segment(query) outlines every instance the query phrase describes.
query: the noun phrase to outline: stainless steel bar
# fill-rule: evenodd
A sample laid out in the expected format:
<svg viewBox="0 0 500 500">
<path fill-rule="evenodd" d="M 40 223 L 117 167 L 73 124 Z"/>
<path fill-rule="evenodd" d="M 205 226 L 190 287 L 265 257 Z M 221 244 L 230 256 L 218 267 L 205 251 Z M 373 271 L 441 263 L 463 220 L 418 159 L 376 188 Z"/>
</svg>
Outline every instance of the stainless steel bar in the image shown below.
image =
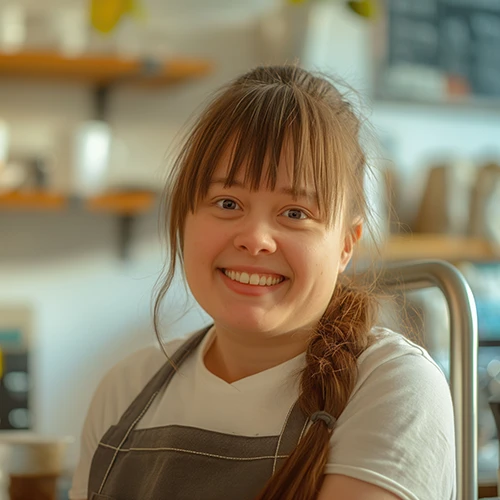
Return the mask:
<svg viewBox="0 0 500 500">
<path fill-rule="evenodd" d="M 457 466 L 457 500 L 478 500 L 477 459 L 477 352 L 478 342 L 476 305 L 469 285 L 457 268 L 443 261 L 413 261 L 405 263 L 389 264 L 381 268 L 379 278 L 381 286 L 387 290 L 410 291 L 430 287 L 438 287 L 443 293 L 448 304 L 450 320 L 450 385 L 455 414 Z"/>
</svg>

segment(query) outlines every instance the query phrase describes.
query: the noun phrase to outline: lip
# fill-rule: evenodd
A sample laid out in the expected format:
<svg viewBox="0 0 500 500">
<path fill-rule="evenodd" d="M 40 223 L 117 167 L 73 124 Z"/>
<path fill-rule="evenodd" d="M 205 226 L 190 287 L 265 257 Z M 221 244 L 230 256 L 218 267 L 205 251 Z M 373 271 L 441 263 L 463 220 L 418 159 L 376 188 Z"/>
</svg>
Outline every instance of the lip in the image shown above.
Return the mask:
<svg viewBox="0 0 500 500">
<path fill-rule="evenodd" d="M 218 272 L 221 279 L 226 286 L 231 290 L 239 295 L 254 296 L 252 297 L 267 295 L 275 292 L 281 288 L 289 280 L 285 279 L 279 283 L 275 285 L 269 286 L 259 286 L 241 283 L 237 281 L 231 280 L 219 267 Z"/>
<path fill-rule="evenodd" d="M 252 266 L 226 266 L 218 269 L 222 270 L 232 270 L 240 273 L 245 272 L 249 274 L 262 274 L 279 277 L 287 278 L 286 276 L 275 271 L 267 268 Z"/>
</svg>

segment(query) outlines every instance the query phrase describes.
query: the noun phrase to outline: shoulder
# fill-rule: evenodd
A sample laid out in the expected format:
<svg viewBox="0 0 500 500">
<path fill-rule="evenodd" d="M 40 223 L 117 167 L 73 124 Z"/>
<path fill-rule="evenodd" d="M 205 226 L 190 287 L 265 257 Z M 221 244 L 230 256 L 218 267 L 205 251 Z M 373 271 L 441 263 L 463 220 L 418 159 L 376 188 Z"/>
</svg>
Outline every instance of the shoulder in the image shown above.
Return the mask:
<svg viewBox="0 0 500 500">
<path fill-rule="evenodd" d="M 80 453 L 79 462 L 74 473 L 70 498 L 87 498 L 87 485 L 92 458 L 102 437 L 109 428 L 117 423 L 130 404 L 156 373 L 169 360 L 159 346 L 151 346 L 135 352 L 114 365 L 102 379 L 95 391 L 86 416 L 80 439 Z M 185 337 L 175 339 L 166 343 L 164 349 L 168 356 L 172 356 L 175 352 L 192 334 Z"/>
<path fill-rule="evenodd" d="M 372 330 L 373 344 L 364 351 L 358 360 L 358 382 L 361 383 L 372 375 L 375 370 L 391 369 L 397 366 L 417 365 L 435 374 L 439 377 L 444 377 L 444 373 L 425 348 L 412 341 L 401 334 L 386 328 L 377 327 Z"/>
<path fill-rule="evenodd" d="M 401 334 L 385 328 L 375 328 L 372 333 L 375 342 L 358 358 L 358 378 L 352 394 L 351 399 L 355 399 L 360 390 L 365 396 L 370 395 L 365 388 L 376 389 L 382 391 L 397 390 L 399 394 L 419 391 L 420 396 L 423 400 L 430 396 L 435 391 L 426 391 L 434 388 L 444 394 L 447 405 L 450 397 L 449 386 L 442 368 L 436 362 L 425 348 L 410 340 Z"/>
<path fill-rule="evenodd" d="M 168 362 L 168 357 L 173 355 L 178 348 L 192 335 L 174 339 L 168 342 L 163 347 L 165 353 L 159 345 L 153 345 L 135 352 L 125 358 L 112 367 L 102 379 L 96 390 L 88 412 L 97 411 L 100 415 L 101 421 L 105 421 L 108 427 L 115 424 L 132 401 L 141 391 L 164 364 Z"/>
<path fill-rule="evenodd" d="M 345 410 L 339 417 L 331 441 L 331 450 L 326 472 L 332 474 L 342 474 L 377 485 L 405 498 L 450 498 L 455 485 L 455 436 L 453 408 L 449 386 L 444 373 L 425 349 L 401 335 L 386 329 L 375 329 L 376 341 L 358 358 L 359 377 Z"/>
<path fill-rule="evenodd" d="M 373 331 L 377 340 L 360 356 L 358 364 L 358 379 L 345 412 L 349 416 L 361 412 L 366 415 L 367 408 L 378 409 L 379 413 L 375 412 L 374 416 L 387 412 L 387 419 L 395 425 L 398 420 L 403 423 L 406 418 L 415 413 L 420 421 L 431 418 L 440 418 L 448 428 L 448 437 L 452 439 L 453 421 L 453 411 L 450 387 L 443 371 L 433 359 L 426 349 L 397 333 L 386 329 L 379 328 Z"/>
</svg>

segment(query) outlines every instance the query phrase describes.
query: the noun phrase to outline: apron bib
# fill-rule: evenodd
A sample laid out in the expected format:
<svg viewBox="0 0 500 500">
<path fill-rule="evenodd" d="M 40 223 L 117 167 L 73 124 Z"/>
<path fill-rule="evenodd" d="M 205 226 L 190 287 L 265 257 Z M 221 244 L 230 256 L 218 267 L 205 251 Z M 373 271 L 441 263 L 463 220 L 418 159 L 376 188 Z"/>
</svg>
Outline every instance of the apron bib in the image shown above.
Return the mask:
<svg viewBox="0 0 500 500">
<path fill-rule="evenodd" d="M 110 427 L 101 440 L 93 457 L 89 476 L 88 495 L 89 500 L 220 500 L 225 498 L 233 500 L 253 500 L 269 479 L 294 449 L 305 430 L 308 421 L 296 402 L 290 409 L 280 434 L 275 436 L 251 437 L 215 432 L 197 428 L 178 425 L 145 429 L 135 428 L 156 397 L 168 384 L 176 371 L 168 360 L 125 411 L 117 425 Z M 177 367 L 194 351 L 210 328 L 200 331 L 185 342 L 171 358 Z"/>
</svg>

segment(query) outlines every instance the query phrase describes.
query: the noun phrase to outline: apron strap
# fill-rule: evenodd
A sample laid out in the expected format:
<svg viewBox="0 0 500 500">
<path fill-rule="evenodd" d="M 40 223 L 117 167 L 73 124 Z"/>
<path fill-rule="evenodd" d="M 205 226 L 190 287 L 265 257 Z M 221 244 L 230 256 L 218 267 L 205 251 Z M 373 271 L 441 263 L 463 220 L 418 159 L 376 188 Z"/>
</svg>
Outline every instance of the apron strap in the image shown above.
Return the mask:
<svg viewBox="0 0 500 500">
<path fill-rule="evenodd" d="M 93 482 L 97 482 L 96 486 L 100 484 L 97 493 L 96 500 L 102 498 L 107 498 L 102 496 L 102 491 L 120 450 L 133 430 L 144 415 L 162 388 L 167 385 L 175 372 L 174 364 L 177 368 L 200 343 L 212 326 L 208 326 L 194 334 L 185 342 L 184 342 L 168 361 L 159 369 L 129 406 L 116 425 L 109 428 L 101 440 L 100 445 L 103 441 L 116 447 L 112 455 L 109 460 L 106 470 L 99 470 L 99 477 L 89 477 L 89 493 L 94 486 Z"/>
<path fill-rule="evenodd" d="M 128 435 L 129 432 L 134 429 L 137 424 L 146 412 L 162 388 L 168 384 L 178 368 L 188 356 L 195 350 L 212 326 L 209 326 L 202 329 L 191 336 L 187 341 L 183 343 L 151 379 L 129 406 L 120 419 L 116 427 Z M 118 439 L 115 434 L 114 439 Z"/>
<path fill-rule="evenodd" d="M 274 474 L 279 467 L 284 461 L 284 457 L 288 457 L 296 447 L 306 430 L 309 420 L 301 409 L 298 401 L 296 401 L 290 409 L 286 418 L 281 432 L 278 438 L 273 464 L 272 474 Z"/>
</svg>

